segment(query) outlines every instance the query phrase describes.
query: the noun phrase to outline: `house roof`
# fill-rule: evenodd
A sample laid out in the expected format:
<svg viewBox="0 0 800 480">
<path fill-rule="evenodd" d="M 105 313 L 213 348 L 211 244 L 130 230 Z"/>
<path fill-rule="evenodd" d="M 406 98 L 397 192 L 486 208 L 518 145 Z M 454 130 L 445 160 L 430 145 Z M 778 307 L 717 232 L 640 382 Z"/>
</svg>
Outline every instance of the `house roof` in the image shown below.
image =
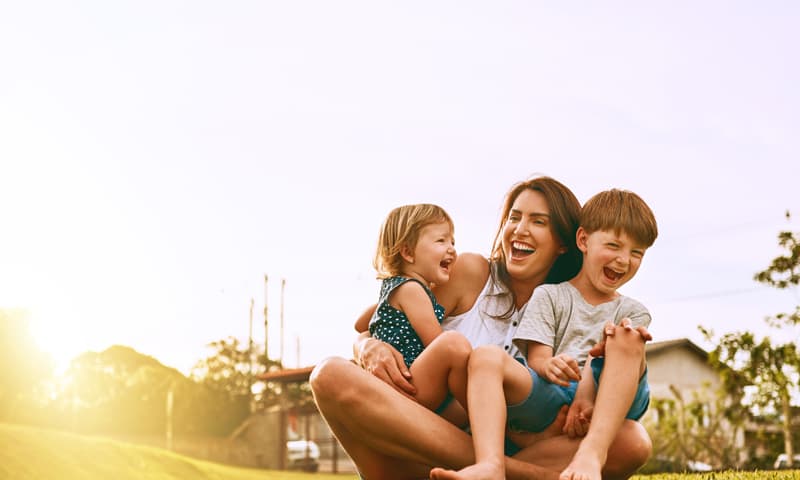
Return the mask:
<svg viewBox="0 0 800 480">
<path fill-rule="evenodd" d="M 682 339 L 677 339 L 658 342 L 651 342 L 646 344 L 645 350 L 646 354 L 657 354 L 669 350 L 683 347 L 687 348 L 703 358 L 704 360 L 708 358 L 708 352 L 687 338 L 680 338 Z"/>
<path fill-rule="evenodd" d="M 286 369 L 271 371 L 258 375 L 257 378 L 264 381 L 271 381 L 285 383 L 291 383 L 308 381 L 310 374 L 314 367 L 314 366 L 291 369 Z"/>
</svg>

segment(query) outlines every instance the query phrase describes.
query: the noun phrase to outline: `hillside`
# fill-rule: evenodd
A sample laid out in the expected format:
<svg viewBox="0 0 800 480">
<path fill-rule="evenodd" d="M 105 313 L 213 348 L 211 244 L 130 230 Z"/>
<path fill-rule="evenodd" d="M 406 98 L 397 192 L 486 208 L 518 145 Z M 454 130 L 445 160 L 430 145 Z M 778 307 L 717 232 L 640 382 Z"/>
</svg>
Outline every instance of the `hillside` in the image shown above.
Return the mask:
<svg viewBox="0 0 800 480">
<path fill-rule="evenodd" d="M 352 475 L 307 474 L 239 468 L 197 460 L 160 449 L 123 443 L 110 440 L 24 426 L 0 424 L 0 479 L 27 480 L 187 480 L 350 480 L 356 478 Z"/>
</svg>

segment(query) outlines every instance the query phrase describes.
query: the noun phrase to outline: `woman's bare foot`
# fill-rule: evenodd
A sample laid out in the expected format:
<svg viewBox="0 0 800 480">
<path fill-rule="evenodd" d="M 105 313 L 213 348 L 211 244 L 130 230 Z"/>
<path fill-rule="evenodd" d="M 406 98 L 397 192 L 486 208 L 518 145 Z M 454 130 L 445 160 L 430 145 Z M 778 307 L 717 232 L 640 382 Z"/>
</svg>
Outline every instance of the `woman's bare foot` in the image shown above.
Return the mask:
<svg viewBox="0 0 800 480">
<path fill-rule="evenodd" d="M 448 470 L 440 468 L 433 468 L 430 473 L 430 479 L 435 480 L 505 480 L 505 475 L 504 468 L 487 462 L 472 465 L 458 471 Z"/>
</svg>

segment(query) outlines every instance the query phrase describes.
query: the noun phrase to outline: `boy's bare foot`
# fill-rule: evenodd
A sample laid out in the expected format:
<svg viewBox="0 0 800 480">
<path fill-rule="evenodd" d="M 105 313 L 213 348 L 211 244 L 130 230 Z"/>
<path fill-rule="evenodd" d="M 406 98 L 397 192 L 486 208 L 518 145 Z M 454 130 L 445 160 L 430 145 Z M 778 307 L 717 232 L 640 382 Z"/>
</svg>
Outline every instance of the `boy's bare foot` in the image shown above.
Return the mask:
<svg viewBox="0 0 800 480">
<path fill-rule="evenodd" d="M 475 464 L 458 471 L 448 470 L 440 468 L 433 468 L 430 473 L 430 480 L 505 480 L 505 473 L 502 467 L 487 462 Z"/>
<path fill-rule="evenodd" d="M 583 452 L 579 449 L 568 466 L 559 476 L 559 480 L 602 480 L 601 471 L 605 460 L 588 452 Z"/>
</svg>

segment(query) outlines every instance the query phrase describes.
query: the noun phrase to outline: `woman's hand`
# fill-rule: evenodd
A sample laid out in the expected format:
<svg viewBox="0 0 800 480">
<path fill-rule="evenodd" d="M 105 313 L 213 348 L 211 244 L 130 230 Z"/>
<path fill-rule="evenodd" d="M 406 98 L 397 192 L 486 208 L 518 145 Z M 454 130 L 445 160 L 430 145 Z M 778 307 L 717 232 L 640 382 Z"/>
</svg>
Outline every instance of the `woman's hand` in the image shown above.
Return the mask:
<svg viewBox="0 0 800 480">
<path fill-rule="evenodd" d="M 402 354 L 388 344 L 364 334 L 359 341 L 356 349 L 359 353 L 356 357 L 360 366 L 368 372 L 385 382 L 407 397 L 415 401 L 416 387 L 410 382 L 411 374 L 404 361 Z"/>
</svg>

